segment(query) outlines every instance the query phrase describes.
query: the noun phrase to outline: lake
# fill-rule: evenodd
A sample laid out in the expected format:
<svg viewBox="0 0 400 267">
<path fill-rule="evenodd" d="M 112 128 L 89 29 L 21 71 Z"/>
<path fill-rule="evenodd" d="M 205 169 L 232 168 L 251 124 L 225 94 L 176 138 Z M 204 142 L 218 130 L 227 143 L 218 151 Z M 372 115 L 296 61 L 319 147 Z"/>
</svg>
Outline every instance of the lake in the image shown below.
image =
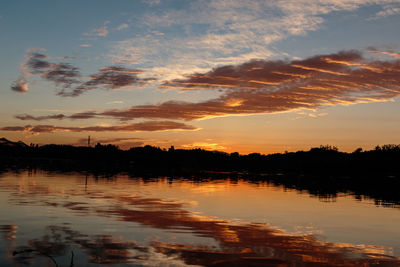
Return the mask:
<svg viewBox="0 0 400 267">
<path fill-rule="evenodd" d="M 314 266 L 400 266 L 400 209 L 394 205 L 390 206 L 377 205 L 375 201 L 346 194 L 339 194 L 334 198 L 318 196 L 257 180 L 235 179 L 208 179 L 203 177 L 181 178 L 155 177 L 131 177 L 127 175 L 118 175 L 110 177 L 96 177 L 79 173 L 61 173 L 38 171 L 20 171 L 0 174 L 0 266 L 71 266 L 71 259 L 74 266 L 96 266 L 100 264 L 107 266 Z"/>
</svg>

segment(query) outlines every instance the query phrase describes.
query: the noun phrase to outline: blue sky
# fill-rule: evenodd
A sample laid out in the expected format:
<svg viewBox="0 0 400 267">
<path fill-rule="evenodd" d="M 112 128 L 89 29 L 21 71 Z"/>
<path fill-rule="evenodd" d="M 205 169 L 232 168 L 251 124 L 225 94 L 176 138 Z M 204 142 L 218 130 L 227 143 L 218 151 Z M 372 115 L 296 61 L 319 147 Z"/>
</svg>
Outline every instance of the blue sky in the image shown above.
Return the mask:
<svg viewBox="0 0 400 267">
<path fill-rule="evenodd" d="M 197 147 L 247 153 L 255 151 L 265 153 L 302 149 L 329 143 L 349 152 L 360 146 L 368 148 L 384 143 L 400 143 L 393 133 L 399 131 L 398 98 L 400 83 L 396 73 L 400 56 L 398 27 L 400 23 L 400 1 L 364 1 L 358 0 L 300 1 L 101 1 L 3 1 L 0 10 L 0 54 L 2 69 L 0 76 L 0 135 L 15 140 L 22 140 L 28 143 L 56 143 L 79 144 L 90 134 L 94 140 L 113 143 L 125 148 L 131 145 L 149 144 L 164 147 L 174 146 L 186 148 Z M 309 94 L 311 86 L 316 91 L 298 101 L 293 96 Z M 286 79 L 275 75 L 299 77 L 299 70 L 303 78 Z M 272 66 L 290 72 L 279 74 Z"/>
</svg>

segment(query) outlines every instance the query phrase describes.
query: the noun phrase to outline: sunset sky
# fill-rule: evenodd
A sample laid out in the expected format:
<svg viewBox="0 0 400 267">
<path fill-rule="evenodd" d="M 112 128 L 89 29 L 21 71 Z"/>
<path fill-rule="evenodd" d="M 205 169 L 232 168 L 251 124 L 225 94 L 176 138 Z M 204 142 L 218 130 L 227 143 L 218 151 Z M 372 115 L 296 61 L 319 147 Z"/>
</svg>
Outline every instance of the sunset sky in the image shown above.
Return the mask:
<svg viewBox="0 0 400 267">
<path fill-rule="evenodd" d="M 0 136 L 15 141 L 43 144 L 47 143 L 84 145 L 89 134 L 94 142 L 115 144 L 125 149 L 134 146 L 151 145 L 167 148 L 173 145 L 177 148 L 200 148 L 247 154 L 252 152 L 267 153 L 302 150 L 321 145 L 335 145 L 341 150 L 350 152 L 359 147 L 369 150 L 379 144 L 400 144 L 400 0 L 328 0 L 322 1 L 290 0 L 223 0 L 205 1 L 131 0 L 39 1 L 5 0 L 0 4 L 0 65 Z"/>
</svg>

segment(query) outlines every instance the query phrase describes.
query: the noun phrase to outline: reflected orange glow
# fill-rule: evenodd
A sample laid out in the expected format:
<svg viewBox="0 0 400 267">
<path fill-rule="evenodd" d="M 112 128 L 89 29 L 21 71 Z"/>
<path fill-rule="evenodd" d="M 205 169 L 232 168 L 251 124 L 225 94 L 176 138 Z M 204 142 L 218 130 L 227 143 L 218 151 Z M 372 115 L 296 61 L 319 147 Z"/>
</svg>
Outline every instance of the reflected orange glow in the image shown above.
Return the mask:
<svg viewBox="0 0 400 267">
<path fill-rule="evenodd" d="M 16 234 L 18 229 L 18 226 L 16 225 L 1 225 L 0 228 L 0 232 L 4 233 L 4 238 L 7 240 L 15 239 L 16 238 Z"/>
<path fill-rule="evenodd" d="M 172 242 L 165 240 L 152 240 L 148 245 L 140 244 L 134 240 L 129 240 L 118 235 L 90 235 L 74 230 L 74 226 L 65 226 L 49 225 L 47 233 L 43 237 L 30 240 L 26 245 L 40 251 L 48 251 L 54 255 L 68 255 L 68 244 L 74 245 L 88 256 L 89 262 L 98 264 L 125 263 L 145 264 L 155 258 L 166 261 L 174 261 L 181 264 L 194 264 L 206 266 L 214 265 L 225 266 L 231 264 L 246 266 L 295 266 L 303 264 L 315 264 L 312 266 L 368 266 L 372 264 L 387 264 L 384 266 L 395 266 L 400 264 L 400 259 L 383 254 L 387 251 L 383 246 L 357 245 L 321 241 L 311 234 L 291 234 L 263 223 L 243 222 L 212 217 L 194 213 L 186 209 L 197 202 L 149 196 L 131 192 L 140 185 L 145 190 L 146 181 L 139 179 L 131 187 L 124 183 L 130 180 L 119 179 L 119 183 L 112 179 L 106 180 L 97 186 L 91 178 L 89 190 L 81 190 L 73 183 L 68 183 L 63 179 L 54 179 L 54 184 L 43 186 L 38 179 L 22 179 L 13 185 L 14 180 L 0 184 L 0 189 L 9 191 L 13 197 L 10 201 L 15 204 L 27 206 L 31 205 L 56 208 L 62 212 L 71 211 L 82 218 L 89 215 L 99 218 L 106 218 L 121 222 L 128 226 L 132 224 L 148 229 L 162 230 L 168 232 L 176 232 L 198 238 L 207 238 L 216 242 L 217 246 L 188 244 L 179 240 Z M 235 187 L 249 197 L 250 183 L 241 180 L 232 182 L 227 180 L 220 182 L 196 183 L 183 182 L 176 185 L 185 191 L 201 189 L 200 193 L 223 192 L 229 187 Z M 4 240 L 15 234 L 17 226 L 1 226 L 5 233 Z M 27 258 L 16 258 L 16 261 L 33 262 L 38 255 L 31 255 Z M 23 249 L 12 244 L 9 249 L 9 254 L 13 250 Z M 119 190 L 105 190 L 114 186 L 122 185 Z M 163 179 L 158 185 L 168 185 L 167 180 Z M 61 193 L 66 196 L 62 198 L 53 197 Z M 30 202 L 25 201 L 29 198 Z"/>
</svg>

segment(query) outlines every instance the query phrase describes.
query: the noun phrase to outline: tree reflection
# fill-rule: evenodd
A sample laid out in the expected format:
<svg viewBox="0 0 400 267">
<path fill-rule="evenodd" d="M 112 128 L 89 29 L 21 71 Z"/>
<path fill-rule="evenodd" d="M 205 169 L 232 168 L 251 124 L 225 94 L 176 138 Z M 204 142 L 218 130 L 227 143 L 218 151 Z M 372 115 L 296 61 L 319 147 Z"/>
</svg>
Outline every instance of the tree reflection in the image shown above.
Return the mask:
<svg viewBox="0 0 400 267">
<path fill-rule="evenodd" d="M 87 261 L 94 264 L 111 264 L 115 263 L 126 264 L 143 264 L 151 262 L 161 254 L 169 260 L 181 261 L 190 264 L 206 266 L 310 266 L 370 266 L 374 265 L 393 266 L 398 266 L 400 262 L 398 258 L 384 255 L 376 251 L 360 248 L 347 244 L 342 244 L 318 241 L 314 235 L 290 235 L 281 230 L 271 228 L 263 224 L 236 224 L 231 221 L 196 215 L 185 209 L 183 203 L 173 202 L 158 198 L 148 198 L 136 196 L 107 196 L 107 200 L 113 202 L 108 207 L 94 208 L 94 212 L 100 217 L 113 217 L 121 221 L 137 223 L 157 229 L 161 229 L 171 232 L 178 232 L 201 237 L 211 238 L 217 241 L 218 246 L 197 245 L 181 243 L 171 243 L 160 241 L 155 241 L 142 245 L 133 241 L 110 235 L 86 235 L 74 230 L 68 226 L 47 226 L 45 235 L 40 238 L 29 240 L 26 245 L 14 248 L 20 250 L 29 248 L 46 253 L 53 257 L 67 257 L 68 253 L 72 248 L 83 251 L 88 256 Z M 15 260 L 21 263 L 32 263 L 33 259 L 42 256 L 39 254 L 17 256 Z M 67 209 L 74 209 L 74 205 L 61 205 Z"/>
<path fill-rule="evenodd" d="M 385 255 L 378 249 L 357 247 L 353 245 L 327 242 L 322 242 L 312 235 L 291 235 L 281 230 L 257 223 L 243 223 L 197 215 L 187 209 L 187 203 L 154 197 L 148 197 L 132 194 L 127 191 L 117 192 L 109 191 L 105 192 L 100 189 L 78 190 L 74 187 L 68 187 L 62 190 L 66 198 L 55 198 L 60 191 L 50 185 L 46 186 L 33 183 L 14 185 L 14 187 L 5 184 L 12 198 L 8 200 L 14 204 L 29 205 L 37 205 L 59 209 L 63 212 L 68 211 L 83 219 L 87 215 L 119 221 L 126 226 L 134 224 L 144 228 L 150 228 L 172 234 L 179 233 L 191 238 L 200 237 L 213 240 L 215 245 L 198 245 L 178 240 L 174 243 L 154 239 L 142 244 L 134 240 L 128 240 L 127 236 L 131 234 L 126 230 L 123 235 L 87 234 L 88 229 L 80 225 L 48 225 L 43 236 L 29 239 L 23 244 L 15 242 L 18 225 L 0 225 L 9 260 L 18 264 L 34 264 L 38 266 L 47 260 L 43 255 L 48 255 L 68 265 L 70 250 L 77 251 L 77 267 L 87 262 L 91 264 L 130 264 L 145 265 L 156 262 L 174 262 L 178 265 L 191 264 L 206 266 L 346 266 L 400 266 L 400 259 Z M 12 251 L 21 251 L 30 249 L 32 253 L 19 253 L 12 258 Z"/>
</svg>

